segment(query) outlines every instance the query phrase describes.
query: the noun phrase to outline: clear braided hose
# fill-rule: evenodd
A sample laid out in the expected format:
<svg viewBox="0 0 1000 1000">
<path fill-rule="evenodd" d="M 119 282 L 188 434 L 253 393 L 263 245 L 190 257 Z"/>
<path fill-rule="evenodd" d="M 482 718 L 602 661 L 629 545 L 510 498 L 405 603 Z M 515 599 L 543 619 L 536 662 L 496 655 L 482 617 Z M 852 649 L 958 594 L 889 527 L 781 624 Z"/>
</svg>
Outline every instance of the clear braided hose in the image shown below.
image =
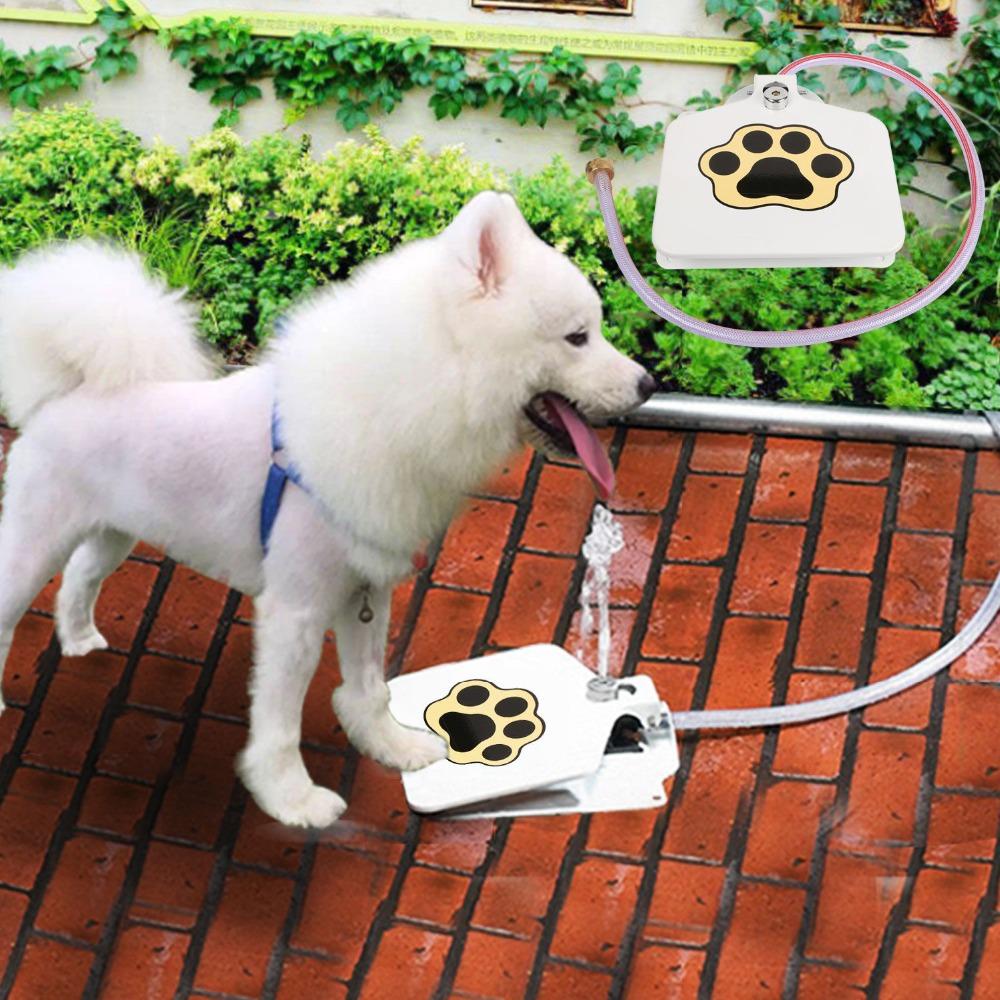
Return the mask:
<svg viewBox="0 0 1000 1000">
<path fill-rule="evenodd" d="M 672 715 L 676 730 L 738 729 L 809 722 L 854 711 L 896 695 L 930 678 L 947 667 L 974 645 L 988 628 L 1000 610 L 1000 576 L 998 576 L 982 604 L 962 630 L 943 646 L 916 664 L 884 680 L 843 694 L 796 704 L 756 708 L 680 712 Z"/>
</svg>

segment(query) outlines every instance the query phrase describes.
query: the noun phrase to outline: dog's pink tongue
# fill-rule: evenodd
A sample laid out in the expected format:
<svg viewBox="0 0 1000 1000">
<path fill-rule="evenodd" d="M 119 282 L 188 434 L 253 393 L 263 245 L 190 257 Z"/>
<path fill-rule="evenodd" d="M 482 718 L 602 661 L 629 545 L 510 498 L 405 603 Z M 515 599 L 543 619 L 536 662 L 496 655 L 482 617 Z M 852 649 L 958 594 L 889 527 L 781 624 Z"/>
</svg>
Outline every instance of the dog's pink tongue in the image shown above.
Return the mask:
<svg viewBox="0 0 1000 1000">
<path fill-rule="evenodd" d="M 615 487 L 615 474 L 610 462 L 593 428 L 569 405 L 559 396 L 546 394 L 545 401 L 551 416 L 561 424 L 571 438 L 578 457 L 591 479 L 602 501 L 609 499 Z"/>
</svg>

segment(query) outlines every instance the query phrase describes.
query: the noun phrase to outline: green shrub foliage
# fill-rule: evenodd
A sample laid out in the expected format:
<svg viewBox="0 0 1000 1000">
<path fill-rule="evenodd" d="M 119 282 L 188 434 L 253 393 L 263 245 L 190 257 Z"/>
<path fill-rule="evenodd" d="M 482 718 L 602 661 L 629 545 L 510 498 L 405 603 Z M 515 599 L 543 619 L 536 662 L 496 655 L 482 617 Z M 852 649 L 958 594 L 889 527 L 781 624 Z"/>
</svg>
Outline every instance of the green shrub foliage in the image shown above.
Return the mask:
<svg viewBox="0 0 1000 1000">
<path fill-rule="evenodd" d="M 359 263 L 409 240 L 434 235 L 477 191 L 510 189 L 537 233 L 573 259 L 596 285 L 604 298 L 608 338 L 656 372 L 665 387 L 694 393 L 831 402 L 852 400 L 908 408 L 1000 408 L 1000 354 L 994 341 L 999 328 L 1000 230 L 994 190 L 979 252 L 953 291 L 911 318 L 846 343 L 799 349 L 750 350 L 722 345 L 680 332 L 649 312 L 617 275 L 590 184 L 560 158 L 535 174 L 510 176 L 471 160 L 457 146 L 429 154 L 416 139 L 394 147 L 369 125 L 366 142 L 348 141 L 319 158 L 303 143 L 278 134 L 245 143 L 226 127 L 195 141 L 184 155 L 165 145 L 145 146 L 117 123 L 96 117 L 88 108 L 71 106 L 19 115 L 0 135 L 0 260 L 10 261 L 22 251 L 50 239 L 88 234 L 106 235 L 141 250 L 173 286 L 186 287 L 203 303 L 200 329 L 232 359 L 244 359 L 269 336 L 275 319 L 295 297 L 320 283 L 345 278 Z M 691 313 L 723 324 L 776 329 L 817 326 L 878 311 L 910 295 L 936 274 L 954 252 L 956 234 L 921 231 L 912 221 L 905 253 L 885 272 L 861 268 L 667 272 L 657 269 L 650 234 L 656 191 L 645 189 L 618 195 L 623 228 L 634 256 L 664 296 Z"/>
<path fill-rule="evenodd" d="M 97 118 L 87 108 L 68 106 L 63 109 L 31 115 L 17 112 L 13 125 L 4 130 L 0 139 L 0 252 L 6 259 L 25 247 L 53 238 L 70 236 L 95 229 L 119 236 L 142 225 L 146 216 L 141 192 L 125 174 L 143 153 L 139 139 L 116 122 Z"/>
</svg>

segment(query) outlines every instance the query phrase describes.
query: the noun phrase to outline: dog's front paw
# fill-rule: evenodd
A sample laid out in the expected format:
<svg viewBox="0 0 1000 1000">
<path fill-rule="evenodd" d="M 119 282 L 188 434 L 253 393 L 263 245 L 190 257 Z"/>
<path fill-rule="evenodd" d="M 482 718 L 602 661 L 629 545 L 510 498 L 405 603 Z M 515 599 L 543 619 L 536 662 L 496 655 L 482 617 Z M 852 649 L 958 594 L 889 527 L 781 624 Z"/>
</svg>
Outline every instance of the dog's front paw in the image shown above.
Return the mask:
<svg viewBox="0 0 1000 1000">
<path fill-rule="evenodd" d="M 68 657 L 77 657 L 84 656 L 93 651 L 107 649 L 109 644 L 102 634 L 95 628 L 84 633 L 73 636 L 59 636 L 62 655 Z"/>
<path fill-rule="evenodd" d="M 389 716 L 370 736 L 367 749 L 359 748 L 373 759 L 387 767 L 402 771 L 418 770 L 446 757 L 447 748 L 443 740 L 431 733 L 403 726 Z"/>
<path fill-rule="evenodd" d="M 313 783 L 304 766 L 297 748 L 271 749 L 267 747 L 250 746 L 244 751 L 237 763 L 237 771 L 260 809 L 269 816 L 288 826 L 322 828 L 329 826 L 339 818 L 347 807 L 345 800 L 334 792 Z"/>
<path fill-rule="evenodd" d="M 448 751 L 444 741 L 430 732 L 401 725 L 391 714 L 388 708 L 388 690 L 384 690 L 384 697 L 359 694 L 343 686 L 334 691 L 334 708 L 351 743 L 363 754 L 390 768 L 403 771 L 417 770 L 445 758 Z"/>
<path fill-rule="evenodd" d="M 313 783 L 305 792 L 293 801 L 284 801 L 273 804 L 273 808 L 268 808 L 258 799 L 258 805 L 276 820 L 288 826 L 314 828 L 325 828 L 337 821 L 346 809 L 347 804 L 341 795 Z"/>
</svg>

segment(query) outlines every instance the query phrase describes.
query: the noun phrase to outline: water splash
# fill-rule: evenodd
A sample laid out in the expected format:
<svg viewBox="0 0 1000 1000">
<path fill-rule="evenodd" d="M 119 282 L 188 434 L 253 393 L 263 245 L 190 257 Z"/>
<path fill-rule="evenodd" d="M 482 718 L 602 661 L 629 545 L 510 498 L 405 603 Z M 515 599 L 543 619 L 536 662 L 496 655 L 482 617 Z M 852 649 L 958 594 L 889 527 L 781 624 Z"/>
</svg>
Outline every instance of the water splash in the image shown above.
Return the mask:
<svg viewBox="0 0 1000 1000">
<path fill-rule="evenodd" d="M 624 546 L 622 527 L 607 508 L 599 504 L 594 509 L 590 532 L 584 542 L 582 552 L 587 562 L 587 568 L 580 588 L 580 640 L 577 652 L 578 659 L 583 660 L 585 644 L 593 630 L 593 606 L 596 602 L 598 614 L 598 653 L 597 672 L 600 677 L 607 677 L 610 648 L 610 566 L 613 558 Z"/>
</svg>

